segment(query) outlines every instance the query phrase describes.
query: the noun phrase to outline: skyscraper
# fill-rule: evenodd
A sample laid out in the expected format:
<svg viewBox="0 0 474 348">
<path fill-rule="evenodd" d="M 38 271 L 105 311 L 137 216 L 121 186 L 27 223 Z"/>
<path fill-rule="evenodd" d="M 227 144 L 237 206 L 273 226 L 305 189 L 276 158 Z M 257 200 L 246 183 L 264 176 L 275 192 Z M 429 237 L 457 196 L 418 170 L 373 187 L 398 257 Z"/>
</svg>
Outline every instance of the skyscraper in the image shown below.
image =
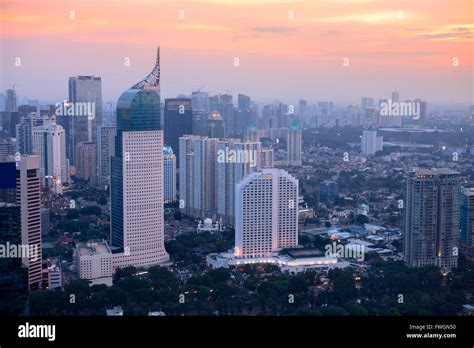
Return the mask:
<svg viewBox="0 0 474 348">
<path fill-rule="evenodd" d="M 17 97 L 16 90 L 12 88 L 6 90 L 6 96 L 5 111 L 10 112 L 14 112 L 18 111 L 17 101 Z"/>
<path fill-rule="evenodd" d="M 96 146 L 94 142 L 89 142 L 85 141 L 83 142 L 79 142 L 76 146 L 76 177 L 86 181 L 90 181 L 95 182 L 97 175 L 96 152 Z"/>
<path fill-rule="evenodd" d="M 461 178 L 458 172 L 448 169 L 420 169 L 410 173 L 407 182 L 406 209 L 404 239 L 404 257 L 407 264 L 413 267 L 421 267 L 427 265 L 436 265 L 444 270 L 448 271 L 457 266 L 459 242 L 460 220 L 460 207 L 459 203 Z"/>
<path fill-rule="evenodd" d="M 93 133 L 97 126 L 102 124 L 102 84 L 101 77 L 93 76 L 77 76 L 69 78 L 69 102 L 78 103 L 91 103 L 95 104 L 95 111 L 94 120 L 92 123 L 93 130 L 92 128 Z M 95 134 L 92 136 L 95 137 Z"/>
<path fill-rule="evenodd" d="M 287 162 L 288 166 L 302 166 L 302 129 L 295 127 L 291 127 L 288 129 L 287 142 Z"/>
<path fill-rule="evenodd" d="M 27 246 L 30 254 L 22 258 L 23 265 L 28 268 L 28 282 L 30 290 L 40 289 L 42 273 L 42 246 L 41 223 L 41 197 L 40 174 L 40 157 L 36 155 L 22 156 L 19 162 L 17 162 L 16 181 L 16 201 L 21 210 L 21 238 L 22 244 Z"/>
<path fill-rule="evenodd" d="M 193 134 L 193 111 L 190 98 L 174 98 L 172 99 L 165 99 L 165 108 L 164 112 L 165 122 L 164 127 L 165 144 L 170 146 L 175 152 L 179 147 L 179 137 L 189 134 Z M 177 158 L 179 158 L 179 154 L 177 153 Z"/>
<path fill-rule="evenodd" d="M 91 76 L 76 76 L 69 78 L 69 101 L 76 111 L 81 110 L 77 106 L 89 104 L 89 107 L 93 106 L 94 113 L 93 117 L 81 112 L 75 112 L 71 119 L 69 128 L 65 128 L 68 139 L 68 154 L 71 164 L 75 164 L 75 149 L 77 144 L 82 141 L 96 141 L 97 126 L 102 125 L 102 85 L 101 77 Z"/>
<path fill-rule="evenodd" d="M 110 187 L 111 167 L 111 159 L 115 154 L 115 149 L 116 125 L 104 125 L 97 127 L 97 151 L 98 173 L 98 185 L 103 189 Z"/>
<path fill-rule="evenodd" d="M 177 183 L 176 174 L 176 157 L 171 147 L 169 146 L 165 146 L 163 152 L 164 150 L 164 198 L 165 202 L 172 202 L 176 200 L 176 181 Z"/>
<path fill-rule="evenodd" d="M 164 247 L 163 184 L 163 132 L 160 128 L 160 58 L 158 49 L 156 62 L 152 71 L 147 77 L 124 92 L 120 97 L 117 104 L 117 132 L 115 144 L 115 155 L 112 159 L 111 196 L 112 205 L 111 214 L 111 240 L 114 253 L 113 258 L 114 267 L 124 267 L 128 266 L 147 267 L 169 261 L 169 256 Z"/>
<path fill-rule="evenodd" d="M 378 137 L 377 135 L 377 131 L 375 130 L 364 130 L 363 133 L 361 143 L 362 154 L 367 155 L 375 155 L 379 150 L 380 152 L 383 148 L 383 137 Z"/>
<path fill-rule="evenodd" d="M 251 125 L 251 118 L 250 101 L 250 97 L 242 94 L 238 94 L 238 104 L 237 113 L 234 114 L 234 129 L 238 132 L 242 132 Z"/>
<path fill-rule="evenodd" d="M 66 159 L 66 142 L 64 129 L 60 126 L 55 124 L 46 124 L 46 125 L 35 127 L 33 129 L 33 153 L 39 155 L 40 161 L 40 173 L 42 183 L 50 186 L 58 193 L 62 193 L 62 183 L 69 183 L 68 163 Z"/>
<path fill-rule="evenodd" d="M 224 120 L 225 132 L 227 134 L 232 134 L 233 129 L 234 125 L 234 119 L 233 121 L 234 115 L 234 110 L 233 103 L 232 99 L 233 99 L 232 95 L 228 94 L 223 94 L 219 96 L 219 111 Z"/>
<path fill-rule="evenodd" d="M 237 185 L 235 198 L 236 224 L 235 233 L 236 257 L 248 258 L 271 257 L 281 249 L 294 247 L 298 246 L 298 180 L 282 169 L 264 169 L 260 172 L 255 172 L 248 175 Z"/>
</svg>

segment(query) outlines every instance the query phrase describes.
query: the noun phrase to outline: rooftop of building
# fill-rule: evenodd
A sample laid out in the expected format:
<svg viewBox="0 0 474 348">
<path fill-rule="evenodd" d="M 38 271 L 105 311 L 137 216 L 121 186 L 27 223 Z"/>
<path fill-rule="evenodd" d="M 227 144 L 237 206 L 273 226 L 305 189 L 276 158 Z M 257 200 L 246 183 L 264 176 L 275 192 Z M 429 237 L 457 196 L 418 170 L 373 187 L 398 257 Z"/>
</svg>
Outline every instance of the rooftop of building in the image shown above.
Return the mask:
<svg viewBox="0 0 474 348">
<path fill-rule="evenodd" d="M 108 254 L 112 253 L 107 243 L 103 241 L 89 241 L 91 242 L 86 242 L 78 243 L 76 247 L 79 252 L 80 256 L 84 256 L 96 254 Z"/>
</svg>

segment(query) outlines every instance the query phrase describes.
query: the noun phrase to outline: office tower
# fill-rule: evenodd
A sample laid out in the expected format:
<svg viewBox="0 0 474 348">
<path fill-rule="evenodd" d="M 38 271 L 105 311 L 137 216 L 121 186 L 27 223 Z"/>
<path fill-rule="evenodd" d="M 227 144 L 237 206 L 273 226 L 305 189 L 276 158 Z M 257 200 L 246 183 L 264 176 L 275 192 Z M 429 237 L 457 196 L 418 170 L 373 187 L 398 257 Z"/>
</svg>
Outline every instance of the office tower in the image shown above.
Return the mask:
<svg viewBox="0 0 474 348">
<path fill-rule="evenodd" d="M 193 135 L 186 135 L 179 138 L 179 163 L 180 161 L 179 169 L 180 173 L 179 178 L 179 191 L 180 205 L 188 215 L 207 217 L 213 217 L 216 212 L 216 187 L 217 143 L 219 139 Z"/>
<path fill-rule="evenodd" d="M 471 185 L 467 186 L 467 185 L 461 189 L 460 214 L 460 249 L 470 258 L 474 257 L 474 186 Z"/>
<path fill-rule="evenodd" d="M 307 101 L 303 99 L 301 99 L 300 98 L 299 103 L 298 113 L 302 121 L 305 126 L 310 126 L 311 121 L 310 119 L 310 115 Z"/>
<path fill-rule="evenodd" d="M 263 169 L 262 171 L 249 174 L 237 185 L 236 190 L 235 204 L 236 220 L 235 235 L 236 257 L 247 258 L 272 257 L 280 249 L 295 247 L 298 245 L 298 180 L 282 169 Z"/>
<path fill-rule="evenodd" d="M 6 111 L 0 113 L 1 122 L 0 125 L 1 125 L 0 132 L 0 137 L 3 134 L 4 137 L 8 137 L 15 138 L 16 126 L 18 124 L 20 119 L 20 115 L 18 111 L 14 112 Z"/>
<path fill-rule="evenodd" d="M 41 288 L 42 256 L 41 214 L 41 197 L 40 174 L 40 157 L 37 155 L 22 156 L 17 163 L 16 180 L 16 202 L 21 208 L 21 236 L 22 244 L 28 246 L 29 254 L 22 258 L 23 265 L 28 268 L 28 282 L 30 290 L 35 290 Z"/>
<path fill-rule="evenodd" d="M 76 146 L 76 177 L 83 180 L 88 181 L 95 181 L 97 176 L 96 150 L 96 146 L 94 142 L 79 142 Z"/>
<path fill-rule="evenodd" d="M 97 130 L 97 126 L 102 125 L 102 79 L 97 76 L 75 76 L 69 78 L 69 102 L 75 103 L 89 103 L 93 105 L 95 111 L 92 120 L 89 116 L 88 129 L 88 138 L 84 140 L 95 141 Z M 77 116 L 83 116 L 82 114 Z"/>
<path fill-rule="evenodd" d="M 274 166 L 274 150 L 271 148 L 262 147 L 260 151 L 260 164 L 262 169 L 269 168 L 273 168 Z"/>
<path fill-rule="evenodd" d="M 14 112 L 18 111 L 17 102 L 17 97 L 16 90 L 12 88 L 6 90 L 6 94 L 5 111 L 8 112 Z"/>
<path fill-rule="evenodd" d="M 302 166 L 302 130 L 299 128 L 293 127 L 288 128 L 287 143 L 287 166 Z"/>
<path fill-rule="evenodd" d="M 274 129 L 278 128 L 278 123 L 277 110 L 271 105 L 265 105 L 262 112 L 262 121 L 263 123 L 260 129 Z"/>
<path fill-rule="evenodd" d="M 14 161 L 14 155 L 15 151 L 14 150 L 14 146 L 11 140 L 9 139 L 0 139 L 0 162 L 5 162 Z"/>
<path fill-rule="evenodd" d="M 210 113 L 209 117 L 207 119 L 207 130 L 205 135 L 211 138 L 224 138 L 225 136 L 224 122 L 219 112 L 215 111 Z"/>
<path fill-rule="evenodd" d="M 251 125 L 251 118 L 250 101 L 250 97 L 242 94 L 238 94 L 238 106 L 237 111 L 234 115 L 234 130 L 241 134 L 244 130 Z"/>
<path fill-rule="evenodd" d="M 203 112 L 205 113 L 209 112 L 209 102 L 208 93 L 204 91 L 200 90 L 198 90 L 192 92 L 192 99 L 191 97 L 192 103 L 192 109 L 195 111 Z"/>
<path fill-rule="evenodd" d="M 411 267 L 422 267 L 426 265 L 437 265 L 445 272 L 457 267 L 459 241 L 460 219 L 460 207 L 459 203 L 461 178 L 458 172 L 444 168 L 442 169 L 420 169 L 410 173 L 407 181 L 406 212 L 404 238 L 404 260 Z"/>
<path fill-rule="evenodd" d="M 99 187 L 103 189 L 107 189 L 110 185 L 111 171 L 111 159 L 115 154 L 115 147 L 116 125 L 104 125 L 97 127 L 97 151 L 98 173 L 98 183 Z"/>
<path fill-rule="evenodd" d="M 171 147 L 169 146 L 164 146 L 163 150 L 164 154 L 164 198 L 165 202 L 172 202 L 176 200 L 176 182 L 177 184 L 176 175 L 176 157 Z"/>
<path fill-rule="evenodd" d="M 66 159 L 66 142 L 64 129 L 60 126 L 55 124 L 48 124 L 43 126 L 33 127 L 33 153 L 39 155 L 40 161 L 40 169 L 41 181 L 43 185 L 51 186 L 55 192 L 62 193 L 62 183 L 69 183 L 68 163 Z"/>
<path fill-rule="evenodd" d="M 260 163 L 261 157 L 261 142 L 242 141 L 238 139 L 228 139 L 217 142 L 217 214 L 227 222 L 234 223 L 235 210 L 234 206 L 235 202 L 235 187 L 246 175 L 252 172 L 260 171 L 261 167 Z"/>
<path fill-rule="evenodd" d="M 419 116 L 418 120 L 414 120 L 414 123 L 420 125 L 425 125 L 426 120 L 427 102 L 424 100 L 418 98 L 414 100 L 414 102 L 419 104 Z"/>
<path fill-rule="evenodd" d="M 113 257 L 114 267 L 148 267 L 168 261 L 169 256 L 164 247 L 163 184 L 163 132 L 160 127 L 160 58 L 158 49 L 156 62 L 152 71 L 147 77 L 124 92 L 120 97 L 117 104 L 117 133 L 115 141 L 115 155 L 112 159 L 111 194 L 111 246 L 115 253 Z"/>
<path fill-rule="evenodd" d="M 75 149 L 77 144 L 82 141 L 96 141 L 97 126 L 102 125 L 102 84 L 101 77 L 91 76 L 77 76 L 69 78 L 69 105 L 74 109 L 73 116 L 66 116 L 72 119 L 68 123 L 68 128 L 65 127 L 68 143 L 68 157 L 73 165 L 75 165 Z M 88 115 L 90 110 L 93 110 L 93 115 Z"/>
<path fill-rule="evenodd" d="M 209 96 L 209 111 L 212 112 L 219 112 L 220 108 L 219 95 Z"/>
<path fill-rule="evenodd" d="M 219 107 L 219 111 L 224 121 L 225 133 L 228 134 L 232 134 L 234 127 L 234 110 L 232 98 L 233 98 L 232 95 L 228 94 L 222 94 L 219 99 L 220 103 Z"/>
<path fill-rule="evenodd" d="M 179 137 L 189 134 L 193 134 L 193 111 L 190 98 L 175 98 L 173 99 L 165 99 L 164 115 L 165 119 L 164 130 L 165 144 L 176 150 L 179 148 Z M 177 152 L 176 156 L 179 160 L 179 155 Z"/>
<path fill-rule="evenodd" d="M 363 133 L 361 142 L 362 154 L 367 155 L 375 155 L 376 152 L 384 150 L 383 149 L 383 138 L 382 136 L 378 137 L 377 135 L 377 131 L 373 130 L 364 130 Z"/>
</svg>

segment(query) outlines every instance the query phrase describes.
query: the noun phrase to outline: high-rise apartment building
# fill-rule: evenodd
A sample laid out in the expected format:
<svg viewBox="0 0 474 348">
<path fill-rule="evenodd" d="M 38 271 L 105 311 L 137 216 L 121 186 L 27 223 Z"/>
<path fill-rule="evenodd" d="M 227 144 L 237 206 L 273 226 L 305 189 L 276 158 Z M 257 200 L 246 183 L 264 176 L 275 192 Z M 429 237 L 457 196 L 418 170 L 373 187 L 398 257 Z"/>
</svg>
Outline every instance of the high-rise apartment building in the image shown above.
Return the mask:
<svg viewBox="0 0 474 348">
<path fill-rule="evenodd" d="M 96 151 L 96 146 L 94 142 L 79 142 L 76 146 L 76 177 L 83 180 L 91 182 L 95 181 L 97 176 Z"/>
<path fill-rule="evenodd" d="M 33 153 L 39 155 L 40 161 L 40 170 L 41 180 L 43 184 L 51 186 L 56 192 L 61 193 L 62 191 L 62 183 L 69 183 L 68 162 L 66 159 L 66 144 L 65 131 L 60 125 L 52 124 L 46 124 L 46 125 L 35 127 L 33 129 Z"/>
<path fill-rule="evenodd" d="M 238 139 L 227 139 L 217 142 L 217 185 L 216 189 L 217 199 L 217 214 L 227 222 L 234 223 L 235 210 L 234 206 L 235 202 L 235 187 L 247 174 L 261 170 L 261 142 L 242 141 Z"/>
<path fill-rule="evenodd" d="M 165 202 L 172 202 L 176 200 L 176 185 L 177 181 L 176 176 L 176 157 L 171 147 L 169 146 L 164 146 L 164 194 L 164 198 Z"/>
<path fill-rule="evenodd" d="M 192 135 L 186 135 L 179 138 L 179 163 L 180 161 L 179 169 L 180 173 L 179 178 L 179 191 L 180 205 L 188 215 L 192 215 L 206 217 L 213 217 L 216 213 L 216 190 L 217 182 L 216 178 L 217 152 L 217 144 L 219 139 L 202 136 Z"/>
<path fill-rule="evenodd" d="M 448 169 L 420 169 L 410 173 L 407 182 L 406 209 L 404 239 L 404 257 L 407 264 L 413 267 L 421 267 L 427 265 L 436 265 L 446 271 L 457 267 L 460 226 L 460 190 L 461 178 L 458 172 Z"/>
<path fill-rule="evenodd" d="M 235 236 L 235 256 L 242 258 L 257 258 L 274 256 L 279 250 L 298 246 L 298 180 L 282 169 L 263 169 L 262 171 L 249 174 L 237 185 L 235 200 L 236 221 Z"/>
<path fill-rule="evenodd" d="M 461 188 L 460 215 L 460 249 L 469 257 L 474 257 L 474 186 L 468 185 Z"/>
<path fill-rule="evenodd" d="M 293 127 L 288 128 L 287 143 L 287 166 L 302 166 L 302 130 L 299 128 Z"/>
<path fill-rule="evenodd" d="M 120 97 L 117 104 L 117 132 L 115 144 L 115 155 L 112 159 L 111 207 L 111 237 L 114 267 L 148 267 L 169 261 L 169 256 L 164 247 L 163 178 L 163 132 L 160 128 L 160 64 L 158 47 L 156 63 L 152 71 L 147 77 L 124 92 Z"/>
</svg>

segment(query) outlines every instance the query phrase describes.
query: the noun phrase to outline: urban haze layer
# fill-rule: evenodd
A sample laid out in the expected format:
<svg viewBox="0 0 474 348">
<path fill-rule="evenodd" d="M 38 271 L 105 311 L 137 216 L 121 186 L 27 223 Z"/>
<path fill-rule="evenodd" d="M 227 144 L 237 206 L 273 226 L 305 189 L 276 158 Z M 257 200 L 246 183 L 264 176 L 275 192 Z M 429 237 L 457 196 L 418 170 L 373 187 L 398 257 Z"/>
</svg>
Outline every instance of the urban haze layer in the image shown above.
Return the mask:
<svg viewBox="0 0 474 348">
<path fill-rule="evenodd" d="M 134 315 L 157 316 L 194 315 L 331 315 L 373 316 L 428 315 L 474 315 L 474 104 L 472 100 L 445 102 L 427 86 L 413 94 L 410 80 L 377 82 L 377 91 L 344 103 L 358 94 L 357 83 L 365 86 L 364 76 L 348 75 L 352 82 L 340 83 L 341 97 L 319 99 L 308 87 L 307 98 L 293 98 L 292 93 L 277 95 L 271 81 L 267 82 L 270 92 L 259 93 L 259 74 L 249 75 L 244 79 L 258 97 L 224 89 L 214 93 L 204 86 L 167 97 L 167 84 L 160 81 L 167 68 L 159 59 L 168 46 L 149 41 L 143 45 L 149 74 L 138 75 L 136 70 L 126 70 L 134 84 L 90 74 L 61 77 L 65 86 L 51 86 L 44 80 L 45 90 L 68 89 L 67 98 L 53 99 L 23 94 L 24 86 L 11 81 L 0 98 L 0 315 Z M 473 26 L 451 21 L 436 29 L 404 27 L 427 40 L 441 40 L 447 50 L 444 69 L 455 75 L 460 68 L 472 71 L 472 64 L 447 48 L 453 42 L 465 47 L 472 43 Z M 392 11 L 323 18 L 322 23 L 352 22 L 389 27 L 410 17 L 412 12 Z M 277 1 L 285 24 L 253 27 L 250 31 L 259 35 L 291 35 L 298 30 L 298 11 Z M 446 99 L 453 100 L 453 90 L 461 96 L 472 96 L 472 80 L 438 80 L 438 89 L 446 90 Z M 11 71 L 24 68 L 28 58 L 13 55 L 11 61 L 1 65 L 9 79 L 15 76 Z M 341 72 L 353 69 L 361 56 L 341 53 L 337 65 Z M 103 101 L 102 88 L 109 84 L 122 86 L 117 100 Z M 10 33 L 16 33 L 16 22 L 33 20 L 7 11 Z M 192 31 L 226 31 L 219 24 L 203 26 L 190 23 Z M 227 59 L 231 69 L 238 71 L 246 61 L 237 54 Z M 334 44 L 343 33 L 325 24 Z M 186 21 L 185 6 L 176 11 L 176 21 Z M 80 17 L 80 11 L 66 11 L 71 22 Z M 299 82 L 283 71 L 289 88 Z M 227 10 L 240 12 L 242 4 L 230 4 Z M 122 69 L 132 67 L 130 57 L 124 57 Z M 11 48 L 12 36 L 1 38 Z M 54 65 L 43 67 L 54 76 Z M 358 9 L 363 2 L 347 1 Z M 384 69 L 398 69 L 394 61 Z M 221 76 L 224 83 L 233 76 Z M 188 64 L 196 64 L 189 54 Z"/>
</svg>

